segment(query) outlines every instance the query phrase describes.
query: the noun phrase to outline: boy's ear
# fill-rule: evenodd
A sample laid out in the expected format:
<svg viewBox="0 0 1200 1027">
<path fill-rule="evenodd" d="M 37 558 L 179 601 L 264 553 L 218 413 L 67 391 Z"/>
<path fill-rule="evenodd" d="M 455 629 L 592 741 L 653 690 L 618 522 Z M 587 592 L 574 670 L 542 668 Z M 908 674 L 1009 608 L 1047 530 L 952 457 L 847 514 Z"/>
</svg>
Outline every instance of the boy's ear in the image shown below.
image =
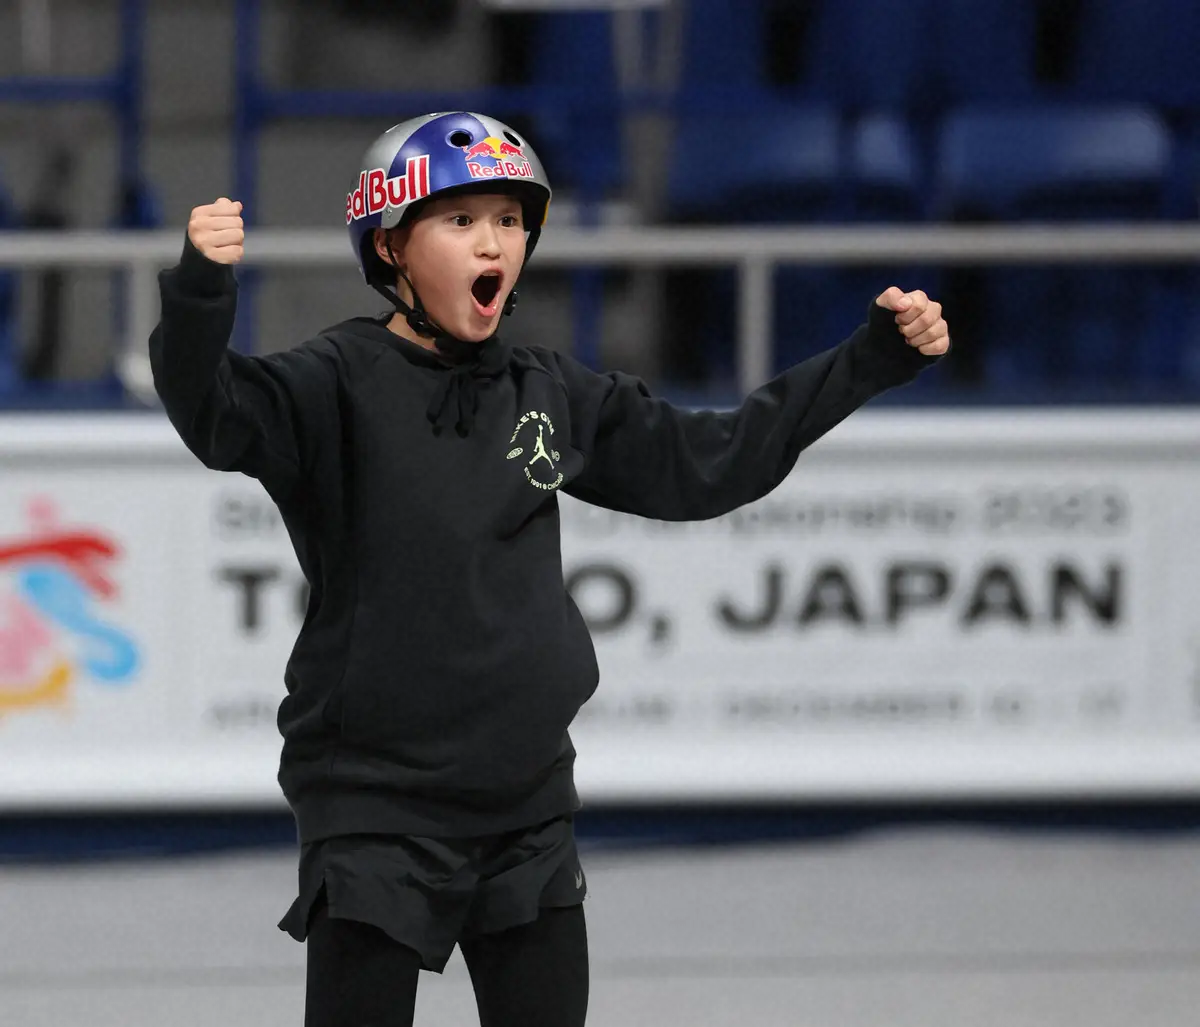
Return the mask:
<svg viewBox="0 0 1200 1027">
<path fill-rule="evenodd" d="M 390 266 L 396 265 L 402 270 L 404 266 L 404 247 L 407 233 L 402 229 L 388 229 L 376 228 L 374 232 L 373 240 L 376 253 L 384 263 Z M 392 260 L 394 254 L 395 262 Z"/>
</svg>

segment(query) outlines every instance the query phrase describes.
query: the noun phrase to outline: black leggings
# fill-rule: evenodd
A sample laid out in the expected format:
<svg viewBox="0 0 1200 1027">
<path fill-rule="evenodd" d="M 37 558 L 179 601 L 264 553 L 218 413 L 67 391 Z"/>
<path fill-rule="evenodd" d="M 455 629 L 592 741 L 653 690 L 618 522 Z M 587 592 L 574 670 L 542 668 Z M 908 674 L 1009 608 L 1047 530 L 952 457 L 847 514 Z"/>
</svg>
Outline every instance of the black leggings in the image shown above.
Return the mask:
<svg viewBox="0 0 1200 1027">
<path fill-rule="evenodd" d="M 543 909 L 537 921 L 493 934 L 466 939 L 459 943 L 472 980 L 482 1027 L 584 1027 L 589 987 L 587 940 L 583 905 L 569 907 Z M 377 927 L 353 921 L 329 918 L 324 903 L 314 917 L 308 935 L 305 1027 L 412 1027 L 421 956 L 416 951 L 395 941 Z"/>
</svg>

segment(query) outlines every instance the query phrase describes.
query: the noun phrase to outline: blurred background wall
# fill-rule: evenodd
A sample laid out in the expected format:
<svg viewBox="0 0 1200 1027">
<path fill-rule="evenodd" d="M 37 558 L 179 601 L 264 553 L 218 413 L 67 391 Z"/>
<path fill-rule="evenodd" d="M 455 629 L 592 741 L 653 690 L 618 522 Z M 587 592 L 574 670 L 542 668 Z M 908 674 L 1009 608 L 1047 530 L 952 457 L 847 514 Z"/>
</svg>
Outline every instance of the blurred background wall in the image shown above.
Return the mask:
<svg viewBox="0 0 1200 1027">
<path fill-rule="evenodd" d="M 249 227 L 235 347 L 260 354 L 293 345 L 343 317 L 379 310 L 342 239 L 344 203 L 368 143 L 392 124 L 431 110 L 486 110 L 531 138 L 556 187 L 548 227 L 506 338 L 571 351 L 593 368 L 632 371 L 677 404 L 731 405 L 764 377 L 846 338 L 883 287 L 923 288 L 944 303 L 955 351 L 916 384 L 883 397 L 818 443 L 772 497 L 710 524 L 669 527 L 562 502 L 565 574 L 595 636 L 604 682 L 574 727 L 593 889 L 598 1023 L 765 1023 L 1190 1024 L 1196 1004 L 1196 842 L 1200 755 L 1200 541 L 1200 73 L 1200 5 L 1193 0 L 40 0 L 0 0 L 0 860 L 0 1021 L 27 1024 L 296 1022 L 303 954 L 274 936 L 272 917 L 290 902 L 293 828 L 275 785 L 282 672 L 307 596 L 285 530 L 255 482 L 204 472 L 177 442 L 146 385 L 145 339 L 157 316 L 156 270 L 175 260 L 190 209 L 222 195 L 243 199 Z M 469 1022 L 466 976 L 453 975 L 426 1011 Z M 241 863 L 202 854 L 262 849 Z"/>
<path fill-rule="evenodd" d="M 191 207 L 218 194 L 239 193 L 256 227 L 333 227 L 365 146 L 382 128 L 439 104 L 465 100 L 510 120 L 533 138 L 558 190 L 550 227 L 578 224 L 936 224 L 1049 220 L 1192 221 L 1197 210 L 1197 85 L 1189 63 L 1200 32 L 1195 6 L 1179 0 L 1135 4 L 1114 0 L 910 0 L 647 3 L 616 5 L 446 2 L 293 4 L 264 0 L 87 2 L 14 0 L 1 8 L 0 190 L 10 226 L 88 229 L 182 226 Z M 781 367 L 848 333 L 873 288 L 898 278 L 939 292 L 956 321 L 959 351 L 924 387 L 972 401 L 1029 397 L 1163 399 L 1192 393 L 1197 375 L 1194 266 L 934 267 L 894 262 L 882 267 L 784 267 L 776 272 L 773 364 Z M 637 273 L 615 267 L 602 274 L 532 273 L 520 330 L 535 342 L 577 347 L 675 390 L 719 396 L 733 381 L 736 297 L 730 273 L 674 269 Z M 98 379 L 121 331 L 120 277 L 78 268 L 49 283 L 54 303 L 25 275 L 0 312 L 32 378 Z M 258 350 L 279 348 L 375 302 L 347 266 L 268 271 L 253 280 L 246 330 Z M 30 353 L 45 319 L 63 320 L 57 350 Z M 1010 338 L 1006 313 L 1022 310 L 1020 339 Z"/>
</svg>

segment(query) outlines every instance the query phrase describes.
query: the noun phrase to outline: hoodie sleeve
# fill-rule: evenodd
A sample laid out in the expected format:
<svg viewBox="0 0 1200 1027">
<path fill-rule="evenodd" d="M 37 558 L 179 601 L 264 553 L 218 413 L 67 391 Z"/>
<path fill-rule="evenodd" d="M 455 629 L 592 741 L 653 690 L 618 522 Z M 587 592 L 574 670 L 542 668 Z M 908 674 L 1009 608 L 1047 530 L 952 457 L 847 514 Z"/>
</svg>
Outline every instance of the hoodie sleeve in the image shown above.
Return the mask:
<svg viewBox="0 0 1200 1027">
<path fill-rule="evenodd" d="M 800 363 L 749 395 L 738 410 L 686 412 L 652 396 L 640 380 L 621 373 L 595 374 L 567 356 L 557 355 L 571 410 L 573 444 L 586 455 L 584 471 L 563 490 L 584 501 L 615 510 L 668 521 L 699 520 L 719 516 L 766 495 L 789 474 L 801 452 L 875 395 L 910 381 L 939 358 L 924 356 L 907 344 L 897 329 L 893 313 L 872 303 L 867 322 L 842 344 Z"/>
<path fill-rule="evenodd" d="M 155 387 L 168 416 L 186 445 L 208 468 L 240 472 L 258 478 L 276 496 L 293 488 L 301 477 L 324 420 L 336 414 L 336 350 L 321 340 L 265 357 L 248 357 L 227 349 L 236 311 L 237 286 L 232 267 L 207 260 L 187 239 L 179 265 L 160 273 L 161 319 L 150 338 L 149 349 Z"/>
</svg>

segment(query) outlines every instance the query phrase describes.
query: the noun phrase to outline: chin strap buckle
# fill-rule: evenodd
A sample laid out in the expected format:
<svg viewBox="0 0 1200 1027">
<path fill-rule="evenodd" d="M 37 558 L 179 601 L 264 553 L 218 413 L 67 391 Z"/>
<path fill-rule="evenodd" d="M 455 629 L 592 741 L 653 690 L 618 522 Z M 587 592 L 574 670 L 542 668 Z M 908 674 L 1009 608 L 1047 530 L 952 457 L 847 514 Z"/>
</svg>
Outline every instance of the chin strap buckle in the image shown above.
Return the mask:
<svg viewBox="0 0 1200 1027">
<path fill-rule="evenodd" d="M 428 337 L 435 337 L 438 333 L 433 327 L 424 309 L 411 309 L 405 314 L 407 323 L 412 330 L 420 335 Z"/>
</svg>

